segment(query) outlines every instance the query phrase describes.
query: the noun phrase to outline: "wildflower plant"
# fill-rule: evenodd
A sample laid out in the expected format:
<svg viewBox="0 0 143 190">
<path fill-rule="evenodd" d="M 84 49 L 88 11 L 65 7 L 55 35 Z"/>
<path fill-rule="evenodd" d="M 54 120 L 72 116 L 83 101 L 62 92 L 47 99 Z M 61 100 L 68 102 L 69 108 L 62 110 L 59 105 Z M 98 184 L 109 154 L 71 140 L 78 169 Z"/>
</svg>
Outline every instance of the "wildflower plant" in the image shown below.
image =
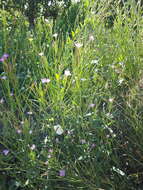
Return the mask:
<svg viewBox="0 0 143 190">
<path fill-rule="evenodd" d="M 125 14 L 124 10 L 127 5 L 122 9 L 118 4 L 114 8 L 117 16 L 115 20 L 112 28 L 108 28 L 105 22 L 105 18 L 111 13 L 108 10 L 109 6 L 109 2 L 83 0 L 85 1 L 75 1 L 70 9 L 60 16 L 53 22 L 49 17 L 47 22 L 44 18 L 38 17 L 35 23 L 35 30 L 30 30 L 26 18 L 19 11 L 15 12 L 11 9 L 13 14 L 9 13 L 4 10 L 0 10 L 0 44 L 0 135 L 0 179 L 3 183 L 3 187 L 0 183 L 0 189 L 28 189 L 32 190 L 37 189 L 86 189 L 90 190 L 99 189 L 142 189 L 142 140 L 143 134 L 142 123 L 142 47 L 142 18 L 138 7 L 130 5 L 129 14 Z M 86 10 L 84 16 L 81 20 L 81 10 Z M 75 15 L 75 20 L 71 17 L 75 10 L 79 14 Z M 71 25 L 69 24 L 71 20 L 73 21 Z"/>
</svg>

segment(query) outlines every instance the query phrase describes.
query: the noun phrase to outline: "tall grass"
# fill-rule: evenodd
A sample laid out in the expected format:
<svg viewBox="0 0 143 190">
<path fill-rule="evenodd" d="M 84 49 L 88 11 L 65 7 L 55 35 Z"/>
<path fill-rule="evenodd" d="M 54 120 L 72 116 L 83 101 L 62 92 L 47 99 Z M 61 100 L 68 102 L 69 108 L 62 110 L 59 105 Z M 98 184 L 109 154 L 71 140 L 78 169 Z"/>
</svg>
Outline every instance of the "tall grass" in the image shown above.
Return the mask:
<svg viewBox="0 0 143 190">
<path fill-rule="evenodd" d="M 0 187 L 2 190 L 33 189 L 39 190 L 76 189 L 97 190 L 101 189 L 112 190 L 121 190 L 125 189 L 134 190 L 143 188 L 142 182 L 143 170 L 142 157 L 143 153 L 142 148 L 143 143 L 142 122 L 142 61 L 143 55 L 142 51 L 143 43 L 142 22 L 141 9 L 134 5 L 127 9 L 127 5 L 121 8 L 119 5 L 112 7 L 116 16 L 112 27 L 107 27 L 108 17 L 111 14 L 109 2 L 99 3 L 92 1 L 85 1 L 74 5 L 54 23 L 50 20 L 38 19 L 34 30 L 29 30 L 28 22 L 19 12 L 15 12 L 14 16 L 3 10 L 0 11 L 0 56 L 6 53 L 10 56 L 0 63 L 0 153 Z M 73 21 L 73 13 L 77 13 Z"/>
</svg>

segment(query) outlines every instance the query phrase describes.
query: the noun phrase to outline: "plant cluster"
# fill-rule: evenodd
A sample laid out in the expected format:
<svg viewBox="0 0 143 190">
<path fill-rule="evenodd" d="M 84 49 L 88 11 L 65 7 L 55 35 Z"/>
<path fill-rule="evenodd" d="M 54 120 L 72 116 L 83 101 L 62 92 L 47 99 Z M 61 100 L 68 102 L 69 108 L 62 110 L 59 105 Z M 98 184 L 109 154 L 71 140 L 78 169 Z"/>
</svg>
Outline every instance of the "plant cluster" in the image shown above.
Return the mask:
<svg viewBox="0 0 143 190">
<path fill-rule="evenodd" d="M 143 25 L 141 9 L 130 1 L 130 10 L 125 4 L 123 7 L 119 5 L 113 6 L 116 16 L 112 27 L 107 27 L 105 20 L 111 13 L 109 7 L 111 6 L 110 1 L 104 1 L 84 0 L 82 1 L 74 1 L 67 11 L 61 13 L 55 20 L 45 19 L 38 14 L 33 30 L 29 29 L 29 23 L 26 17 L 17 8 L 17 11 L 5 9 L 0 9 L 0 189 L 5 190 L 78 190 L 78 189 L 85 190 L 143 190 L 143 166 L 142 162 L 143 156 L 143 144 L 142 140 L 143 136 L 143 119 L 142 115 L 143 103 L 142 99 L 143 87 Z M 13 1 L 9 1 L 12 6 Z"/>
<path fill-rule="evenodd" d="M 14 11 L 16 10 L 21 11 L 22 14 L 28 17 L 28 19 L 31 27 L 35 25 L 35 19 L 40 16 L 44 16 L 45 18 L 50 17 L 51 17 L 54 19 L 56 19 L 58 15 L 60 10 L 63 9 L 67 9 L 71 4 L 71 0 L 33 0 L 35 1 L 31 0 L 2 0 L 1 3 L 1 8 L 2 8 L 9 11 L 14 10 Z"/>
</svg>

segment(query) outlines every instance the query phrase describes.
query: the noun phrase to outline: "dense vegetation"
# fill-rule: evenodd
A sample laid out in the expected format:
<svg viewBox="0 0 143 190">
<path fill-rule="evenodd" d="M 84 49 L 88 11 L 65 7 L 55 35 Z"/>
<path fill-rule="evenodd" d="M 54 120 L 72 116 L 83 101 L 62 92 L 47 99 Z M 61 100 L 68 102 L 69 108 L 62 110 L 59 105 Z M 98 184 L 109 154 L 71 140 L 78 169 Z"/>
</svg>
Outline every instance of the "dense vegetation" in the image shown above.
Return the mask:
<svg viewBox="0 0 143 190">
<path fill-rule="evenodd" d="M 34 27 L 35 23 L 35 19 L 40 16 L 49 17 L 53 17 L 51 18 L 56 19 L 58 15 L 61 10 L 68 9 L 71 4 L 71 0 L 33 0 L 35 1 L 31 0 L 2 0 L 1 7 L 1 8 L 6 10 L 9 11 L 13 10 L 13 11 L 17 10 L 21 12 L 23 15 L 27 16 L 29 22 L 31 27 Z"/>
<path fill-rule="evenodd" d="M 50 1 L 36 1 L 38 8 L 34 20 L 30 22 L 29 9 L 30 1 L 2 1 L 0 12 L 0 190 L 79 190 L 143 190 L 143 97 L 143 25 L 141 1 L 129 0 L 125 2 L 103 0 L 99 1 L 92 0 L 72 1 Z M 23 10 L 18 2 L 23 2 Z M 44 7 L 46 2 L 48 6 Z"/>
</svg>

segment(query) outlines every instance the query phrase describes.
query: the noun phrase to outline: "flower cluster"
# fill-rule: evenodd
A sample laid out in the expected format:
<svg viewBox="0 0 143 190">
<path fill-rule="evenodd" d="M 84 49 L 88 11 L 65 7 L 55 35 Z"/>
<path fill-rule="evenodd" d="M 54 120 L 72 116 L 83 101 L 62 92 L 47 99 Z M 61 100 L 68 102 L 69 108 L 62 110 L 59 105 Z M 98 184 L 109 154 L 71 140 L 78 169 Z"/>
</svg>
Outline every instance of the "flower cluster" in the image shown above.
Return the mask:
<svg viewBox="0 0 143 190">
<path fill-rule="evenodd" d="M 9 55 L 5 53 L 6 54 L 2 54 L 4 55 L 0 58 L 0 62 L 4 62 L 9 56 Z"/>
</svg>

